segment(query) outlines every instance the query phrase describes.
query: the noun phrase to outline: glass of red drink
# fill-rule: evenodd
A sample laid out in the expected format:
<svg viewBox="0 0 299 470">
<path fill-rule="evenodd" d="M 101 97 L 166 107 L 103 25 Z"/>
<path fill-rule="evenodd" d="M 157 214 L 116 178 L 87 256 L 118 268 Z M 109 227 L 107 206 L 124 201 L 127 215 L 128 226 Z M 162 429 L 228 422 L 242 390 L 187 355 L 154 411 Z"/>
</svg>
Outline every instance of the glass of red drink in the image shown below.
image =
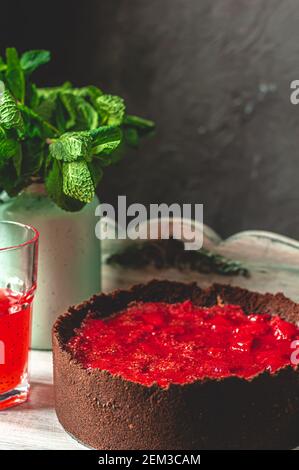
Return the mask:
<svg viewBox="0 0 299 470">
<path fill-rule="evenodd" d="M 31 307 L 36 287 L 38 240 L 39 235 L 36 229 L 30 226 L 10 221 L 0 221 L 0 410 L 26 401 L 29 393 L 28 368 L 28 357 L 31 328 Z"/>
</svg>

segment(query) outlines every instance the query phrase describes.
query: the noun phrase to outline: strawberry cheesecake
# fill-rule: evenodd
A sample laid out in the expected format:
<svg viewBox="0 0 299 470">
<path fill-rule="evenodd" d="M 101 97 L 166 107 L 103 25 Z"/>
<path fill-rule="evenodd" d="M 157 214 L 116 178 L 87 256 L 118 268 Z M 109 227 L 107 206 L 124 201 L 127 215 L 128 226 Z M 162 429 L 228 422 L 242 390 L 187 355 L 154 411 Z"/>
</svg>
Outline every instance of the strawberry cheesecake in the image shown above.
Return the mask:
<svg viewBox="0 0 299 470">
<path fill-rule="evenodd" d="M 162 281 L 153 281 L 146 285 L 137 285 L 128 290 L 98 295 L 78 306 L 72 307 L 56 321 L 53 332 L 54 374 L 56 411 L 60 422 L 68 432 L 80 441 L 95 449 L 178 449 L 182 450 L 207 449 L 289 449 L 299 444 L 299 370 L 295 347 L 299 342 L 299 306 L 281 294 L 259 294 L 235 287 L 215 285 L 205 290 L 196 285 Z"/>
</svg>

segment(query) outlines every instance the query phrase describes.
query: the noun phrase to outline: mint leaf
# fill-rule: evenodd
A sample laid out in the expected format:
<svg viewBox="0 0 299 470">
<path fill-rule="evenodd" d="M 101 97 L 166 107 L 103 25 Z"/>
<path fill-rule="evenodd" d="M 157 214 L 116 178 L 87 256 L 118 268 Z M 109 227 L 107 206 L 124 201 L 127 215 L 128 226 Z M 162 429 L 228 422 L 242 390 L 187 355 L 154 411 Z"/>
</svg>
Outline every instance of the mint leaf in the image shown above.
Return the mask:
<svg viewBox="0 0 299 470">
<path fill-rule="evenodd" d="M 55 113 L 57 110 L 57 94 L 50 94 L 47 98 L 40 101 L 39 100 L 39 91 L 37 88 L 37 102 L 35 106 L 32 106 L 34 110 L 43 120 L 51 122 Z"/>
<path fill-rule="evenodd" d="M 155 128 L 155 124 L 153 121 L 136 116 L 130 115 L 126 115 L 123 123 L 126 125 L 132 126 L 137 128 L 141 130 L 152 130 Z"/>
<path fill-rule="evenodd" d="M 103 93 L 98 87 L 91 85 L 80 88 L 74 88 L 73 91 L 74 95 L 82 97 L 89 100 L 94 107 L 96 107 L 96 100 L 99 96 L 103 95 Z"/>
<path fill-rule="evenodd" d="M 66 83 L 65 81 L 62 85 L 55 87 L 50 87 L 38 88 L 38 97 L 42 100 L 48 99 L 50 97 L 57 96 L 61 91 L 65 91 L 70 89 L 72 88 L 72 84 L 68 81 Z"/>
<path fill-rule="evenodd" d="M 93 145 L 93 154 L 96 155 L 103 153 L 108 155 L 112 153 L 120 144 L 122 139 L 122 133 L 119 127 L 111 126 L 102 126 L 90 132 L 90 136 L 92 137 Z"/>
<path fill-rule="evenodd" d="M 35 70 L 40 66 L 49 62 L 51 58 L 50 52 L 45 50 L 33 50 L 25 52 L 22 56 L 20 60 L 20 64 L 23 70 L 24 71 L 28 74 L 32 73 Z"/>
<path fill-rule="evenodd" d="M 67 133 L 63 134 L 60 138 L 53 142 L 49 147 L 51 156 L 57 160 L 61 160 L 65 162 L 72 162 L 76 160 L 80 157 L 88 159 L 90 157 L 92 140 L 90 136 L 87 132 L 75 132 L 71 133 Z"/>
<path fill-rule="evenodd" d="M 63 133 L 67 131 L 66 123 L 67 117 L 64 112 L 64 107 L 62 103 L 61 104 L 60 94 L 65 91 L 70 89 L 72 85 L 68 82 L 65 82 L 64 84 L 58 87 L 37 88 L 37 102 L 34 107 L 34 111 L 40 115 L 44 120 L 49 122 L 57 128 Z"/>
<path fill-rule="evenodd" d="M 98 125 L 98 121 L 99 119 L 97 111 L 93 108 L 94 107 L 82 98 L 78 97 L 77 98 L 77 120 L 76 127 L 78 130 L 91 129 L 96 129 Z"/>
<path fill-rule="evenodd" d="M 55 160 L 52 160 L 52 165 L 46 177 L 45 182 L 46 189 L 49 196 L 60 208 L 64 210 L 73 212 L 78 211 L 84 206 L 84 203 L 66 196 L 63 191 L 63 178 L 62 173 L 59 162 Z"/>
<path fill-rule="evenodd" d="M 3 94 L 0 105 L 0 124 L 3 128 L 7 130 L 14 129 L 22 131 L 24 126 L 21 114 L 17 106 L 16 102 L 8 90 L 6 89 Z"/>
<path fill-rule="evenodd" d="M 6 51 L 7 68 L 6 71 L 6 78 L 8 86 L 15 98 L 23 103 L 25 98 L 25 80 L 24 73 L 21 67 L 19 59 L 18 54 L 15 48 L 7 48 Z"/>
<path fill-rule="evenodd" d="M 10 139 L 6 137 L 6 136 L 2 134 L 0 138 L 0 170 L 6 162 L 6 161 L 15 156 L 19 153 L 20 146 L 19 142 L 13 139 Z"/>
<path fill-rule="evenodd" d="M 90 171 L 86 162 L 82 159 L 80 160 L 68 163 L 63 163 L 63 190 L 64 194 L 70 197 L 78 200 L 85 203 L 91 202 L 94 196 L 95 192 L 95 188 L 93 180 Z"/>
<path fill-rule="evenodd" d="M 55 112 L 54 117 L 54 121 L 55 125 L 59 131 L 60 135 L 65 133 L 69 130 L 67 127 L 67 121 L 68 117 L 66 116 L 65 109 L 60 99 L 57 99 Z"/>
<path fill-rule="evenodd" d="M 61 125 L 67 130 L 79 130 L 77 131 L 93 129 L 97 128 L 98 124 L 98 114 L 91 104 L 82 97 L 73 93 L 73 90 L 68 90 L 60 93 L 59 95 L 61 102 L 64 107 L 67 116 L 61 115 L 60 117 Z"/>
<path fill-rule="evenodd" d="M 103 124 L 114 125 L 120 125 L 124 119 L 125 111 L 125 105 L 124 101 L 121 97 L 113 95 L 105 94 L 97 98 L 96 102 L 97 110 L 99 113 Z"/>
<path fill-rule="evenodd" d="M 77 118 L 77 106 L 76 97 L 70 92 L 72 91 L 67 91 L 59 93 L 59 97 L 68 115 L 68 116 L 64 121 L 64 126 L 66 130 L 68 130 L 75 126 Z"/>
</svg>

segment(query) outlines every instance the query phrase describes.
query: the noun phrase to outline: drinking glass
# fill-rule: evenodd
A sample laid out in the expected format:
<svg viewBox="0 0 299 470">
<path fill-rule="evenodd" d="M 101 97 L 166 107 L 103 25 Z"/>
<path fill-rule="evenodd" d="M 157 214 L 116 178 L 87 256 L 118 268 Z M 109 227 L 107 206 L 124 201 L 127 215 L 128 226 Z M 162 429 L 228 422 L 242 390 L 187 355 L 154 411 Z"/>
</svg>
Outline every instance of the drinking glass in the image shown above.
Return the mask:
<svg viewBox="0 0 299 470">
<path fill-rule="evenodd" d="M 29 393 L 28 368 L 28 357 L 31 328 L 31 307 L 36 287 L 38 242 L 39 234 L 34 227 L 11 221 L 0 221 L 0 410 L 26 401 Z"/>
</svg>

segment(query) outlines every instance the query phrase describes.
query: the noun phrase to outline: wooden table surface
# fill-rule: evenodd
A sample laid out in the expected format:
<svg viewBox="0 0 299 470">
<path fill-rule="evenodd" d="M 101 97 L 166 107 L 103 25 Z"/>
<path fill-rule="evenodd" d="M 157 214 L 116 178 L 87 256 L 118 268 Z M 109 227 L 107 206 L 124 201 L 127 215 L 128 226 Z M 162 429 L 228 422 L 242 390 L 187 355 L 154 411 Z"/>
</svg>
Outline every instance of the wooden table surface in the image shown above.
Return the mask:
<svg viewBox="0 0 299 470">
<path fill-rule="evenodd" d="M 52 367 L 52 353 L 47 351 L 31 351 L 31 392 L 29 401 L 23 404 L 0 412 L 0 450 L 39 450 L 86 449 L 67 434 L 59 423 L 55 414 L 53 398 Z"/>
</svg>

